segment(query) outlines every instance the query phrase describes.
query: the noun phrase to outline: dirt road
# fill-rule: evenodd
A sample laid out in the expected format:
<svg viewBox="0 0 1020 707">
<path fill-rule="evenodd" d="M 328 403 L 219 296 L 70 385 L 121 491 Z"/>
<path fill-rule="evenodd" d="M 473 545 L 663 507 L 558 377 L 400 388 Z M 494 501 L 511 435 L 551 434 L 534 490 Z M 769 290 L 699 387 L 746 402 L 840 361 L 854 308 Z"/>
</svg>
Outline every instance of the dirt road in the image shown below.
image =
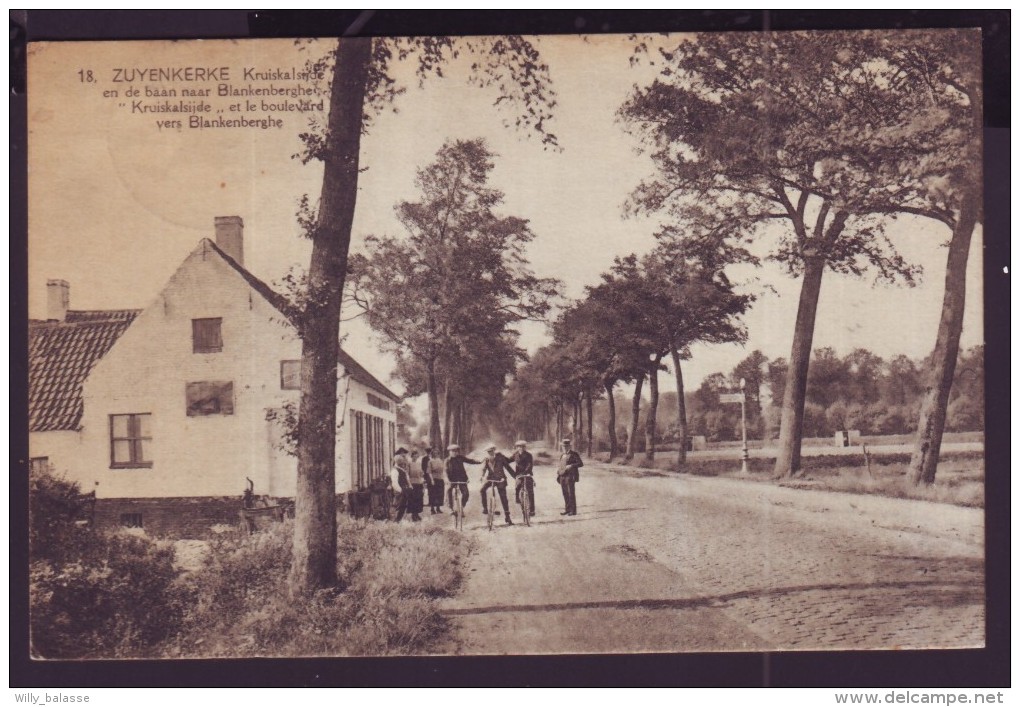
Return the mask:
<svg viewBox="0 0 1020 707">
<path fill-rule="evenodd" d="M 843 649 L 982 646 L 984 641 L 983 511 L 915 501 L 791 489 L 743 481 L 625 470 L 592 463 L 582 469 L 577 517 L 561 516 L 562 498 L 552 467 L 536 467 L 538 514 L 530 528 L 500 526 L 488 532 L 476 493 L 471 496 L 465 531 L 478 540 L 462 593 L 444 602 L 444 612 L 456 625 L 455 637 L 445 651 L 459 654 L 720 651 L 795 649 Z M 513 517 L 519 523 L 519 507 L 511 506 Z M 449 523 L 446 515 L 426 521 Z"/>
</svg>

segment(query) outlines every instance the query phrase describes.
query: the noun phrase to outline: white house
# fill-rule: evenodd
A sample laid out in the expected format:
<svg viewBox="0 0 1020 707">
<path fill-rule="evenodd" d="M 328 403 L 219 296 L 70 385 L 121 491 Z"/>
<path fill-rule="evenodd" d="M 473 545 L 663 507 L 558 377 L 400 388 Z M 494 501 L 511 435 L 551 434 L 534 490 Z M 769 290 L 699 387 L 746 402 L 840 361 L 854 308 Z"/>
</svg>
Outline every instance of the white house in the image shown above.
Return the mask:
<svg viewBox="0 0 1020 707">
<path fill-rule="evenodd" d="M 216 240 L 202 239 L 152 303 L 142 311 L 82 312 L 68 310 L 69 288 L 63 281 L 50 281 L 51 319 L 30 324 L 30 456 L 39 464 L 43 458 L 86 491 L 96 490 L 96 524 L 140 526 L 151 532 L 192 535 L 217 523 L 236 523 L 242 493 L 250 478 L 257 493 L 284 499 L 295 496 L 296 459 L 286 451 L 283 417 L 298 406 L 301 345 L 284 299 L 243 267 L 243 220 L 234 216 L 215 219 Z M 343 351 L 338 374 L 337 494 L 359 489 L 387 472 L 395 445 L 397 396 Z"/>
</svg>

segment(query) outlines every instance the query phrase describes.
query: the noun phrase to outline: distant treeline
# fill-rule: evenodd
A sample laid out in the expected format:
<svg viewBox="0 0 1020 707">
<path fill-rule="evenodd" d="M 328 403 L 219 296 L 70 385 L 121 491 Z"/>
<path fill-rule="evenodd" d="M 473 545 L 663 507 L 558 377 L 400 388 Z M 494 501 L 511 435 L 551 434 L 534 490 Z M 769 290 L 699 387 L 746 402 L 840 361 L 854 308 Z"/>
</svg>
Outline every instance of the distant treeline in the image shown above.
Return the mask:
<svg viewBox="0 0 1020 707">
<path fill-rule="evenodd" d="M 815 349 L 810 365 L 804 423 L 804 437 L 828 437 L 840 430 L 859 430 L 862 435 L 887 435 L 910 434 L 916 431 L 926 360 L 915 361 L 901 354 L 887 360 L 864 349 L 857 349 L 841 358 L 830 348 Z M 703 435 L 708 442 L 740 440 L 740 405 L 719 403 L 719 393 L 738 392 L 740 379 L 745 378 L 747 400 L 748 436 L 752 439 L 776 439 L 779 428 L 779 408 L 784 390 L 786 363 L 784 358 L 768 359 L 756 350 L 727 373 L 718 372 L 707 376 L 696 390 L 686 395 L 689 435 Z M 984 430 L 984 346 L 977 346 L 963 353 L 959 358 L 947 415 L 947 432 Z M 663 392 L 660 399 L 657 437 L 664 444 L 678 439 L 676 392 Z M 605 400 L 599 400 L 595 408 L 596 445 L 602 448 L 606 432 L 608 406 Z M 628 396 L 616 394 L 618 410 L 629 404 Z M 618 423 L 618 437 L 627 438 L 626 425 Z M 643 449 L 642 440 L 636 440 L 638 449 Z"/>
</svg>

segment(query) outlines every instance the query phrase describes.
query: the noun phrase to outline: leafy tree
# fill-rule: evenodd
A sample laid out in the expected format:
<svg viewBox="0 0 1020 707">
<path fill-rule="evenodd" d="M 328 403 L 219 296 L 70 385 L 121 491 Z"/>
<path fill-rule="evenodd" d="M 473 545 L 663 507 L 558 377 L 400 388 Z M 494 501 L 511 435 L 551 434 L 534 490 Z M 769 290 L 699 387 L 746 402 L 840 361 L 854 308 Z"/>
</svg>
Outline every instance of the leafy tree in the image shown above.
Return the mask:
<svg viewBox="0 0 1020 707">
<path fill-rule="evenodd" d="M 437 447 L 443 442 L 440 419 L 439 375 L 445 372 L 444 394 L 446 410 L 450 410 L 451 396 L 462 406 L 472 398 L 500 397 L 505 378 L 516 367 L 516 334 L 509 328 L 514 322 L 540 317 L 549 307 L 557 282 L 536 278 L 528 268 L 523 249 L 533 236 L 525 219 L 495 214 L 504 194 L 488 186 L 494 156 L 481 140 L 447 142 L 437 154 L 436 161 L 418 172 L 421 201 L 400 203 L 395 209 L 408 237 L 367 237 L 367 255 L 352 257 L 352 299 L 366 312 L 369 325 L 385 335 L 388 347 L 421 367 L 411 375 L 406 359 L 398 370 L 411 379 L 424 372 L 424 388 L 428 395 L 430 440 Z M 452 436 L 448 425 L 446 438 L 458 441 L 467 428 L 463 408 L 455 418 L 458 434 Z"/>
<path fill-rule="evenodd" d="M 518 370 L 505 395 L 502 404 L 504 419 L 510 426 L 511 436 L 531 438 L 543 437 L 547 440 L 554 441 L 563 437 L 565 429 L 564 405 L 575 401 L 573 382 L 573 366 L 562 345 L 554 341 L 536 351 L 529 361 Z"/>
<path fill-rule="evenodd" d="M 672 230 L 667 228 L 659 234 L 659 245 L 645 258 L 645 269 L 654 285 L 665 299 L 666 305 L 662 325 L 666 334 L 665 343 L 671 356 L 676 384 L 679 446 L 678 464 L 685 463 L 688 434 L 684 387 L 681 360 L 690 359 L 690 347 L 697 343 L 743 343 L 746 339 L 746 330 L 739 321 L 755 299 L 752 295 L 735 293 L 733 285 L 724 273 L 724 267 L 743 255 L 715 248 L 705 249 L 706 243 L 689 243 L 677 238 Z"/>
<path fill-rule="evenodd" d="M 979 30 L 926 31 L 906 33 L 897 43 L 873 38 L 874 46 L 866 48 L 887 62 L 887 76 L 916 90 L 899 92 L 902 132 L 913 150 L 905 151 L 891 168 L 890 180 L 899 188 L 888 193 L 889 209 L 920 214 L 946 226 L 951 232 L 948 250 L 942 313 L 925 385 L 925 392 L 919 415 L 916 440 L 908 474 L 915 484 L 930 484 L 934 482 L 958 354 L 965 306 L 967 261 L 974 229 L 982 219 L 982 130 L 981 34 Z"/>
<path fill-rule="evenodd" d="M 807 398 L 824 408 L 831 406 L 838 400 L 848 398 L 851 394 L 848 389 L 849 379 L 849 368 L 846 361 L 838 356 L 832 348 L 827 347 L 816 349 L 812 358 L 807 386 Z"/>
<path fill-rule="evenodd" d="M 593 301 L 601 312 L 613 314 L 604 322 L 613 336 L 614 372 L 634 382 L 631 422 L 625 453 L 627 459 L 632 458 L 636 450 L 640 416 L 641 398 L 644 381 L 648 377 L 651 396 L 648 418 L 645 423 L 646 437 L 646 451 L 654 448 L 655 412 L 658 394 L 657 374 L 661 367 L 661 361 L 668 351 L 664 342 L 663 322 L 668 304 L 642 272 L 637 256 L 633 254 L 624 257 L 617 257 L 609 273 L 603 273 L 601 284 L 588 289 L 588 298 Z"/>
<path fill-rule="evenodd" d="M 904 261 L 885 236 L 886 215 L 895 211 L 884 197 L 891 178 L 886 165 L 894 165 L 919 142 L 903 129 L 899 98 L 916 93 L 915 85 L 883 82 L 884 67 L 861 49 L 856 33 L 788 33 L 705 35 L 683 40 L 674 50 L 661 52 L 666 67 L 654 82 L 638 90 L 620 110 L 652 143 L 656 176 L 637 187 L 632 200 L 636 209 L 663 213 L 685 228 L 689 238 L 706 238 L 733 246 L 767 234 L 778 237 L 770 256 L 803 280 L 783 401 L 780 448 L 776 464 L 777 474 L 793 474 L 799 467 L 805 393 L 818 296 L 824 269 L 859 276 L 871 266 L 883 280 L 913 282 L 917 270 Z M 857 158 L 866 152 L 869 166 Z"/>
<path fill-rule="evenodd" d="M 650 398 L 645 426 L 645 456 L 652 460 L 656 450 L 659 393 L 658 374 L 665 356 L 671 356 L 676 383 L 677 419 L 680 464 L 685 460 L 688 431 L 681 360 L 690 358 L 690 347 L 696 343 L 721 343 L 742 341 L 747 334 L 739 324 L 739 318 L 754 299 L 750 296 L 736 294 L 717 261 L 709 254 L 692 250 L 690 246 L 664 232 L 656 249 L 641 259 L 634 255 L 618 258 L 599 286 L 589 289 L 589 301 L 599 310 L 590 325 L 602 331 L 602 339 L 595 348 L 613 353 L 610 370 L 615 378 L 629 377 L 636 380 L 631 433 L 628 437 L 628 457 L 633 455 L 640 408 L 642 382 L 647 376 Z"/>
<path fill-rule="evenodd" d="M 532 43 L 519 35 L 455 40 L 451 38 L 344 38 L 319 68 L 332 67 L 328 120 L 326 126 L 314 126 L 306 136 L 305 160 L 318 159 L 324 163 L 323 183 L 317 209 L 302 218 L 313 243 L 306 292 L 299 327 L 302 339 L 302 374 L 299 412 L 303 433 L 299 441 L 294 546 L 290 588 L 295 595 L 336 583 L 335 459 L 336 392 L 341 301 L 345 283 L 360 164 L 360 138 L 370 126 L 372 115 L 405 90 L 392 76 L 391 67 L 398 62 L 416 62 L 418 77 L 440 74 L 447 63 L 463 54 L 472 56 L 469 81 L 475 85 L 495 87 L 500 93 L 497 103 L 518 106 L 517 127 L 535 130 L 546 144 L 555 145 L 555 136 L 545 128 L 556 100 L 550 89 L 548 70 Z"/>
<path fill-rule="evenodd" d="M 610 447 L 610 460 L 616 456 L 618 449 L 616 430 L 616 406 L 613 392 L 618 382 L 632 380 L 643 362 L 644 353 L 630 335 L 631 313 L 622 303 L 623 287 L 613 285 L 607 281 L 601 285 L 587 288 L 587 296 L 564 310 L 553 326 L 554 338 L 563 349 L 563 354 L 571 369 L 572 395 L 580 395 L 587 401 L 589 430 L 586 436 L 590 454 L 593 443 L 593 402 L 605 391 L 608 407 L 607 427 Z"/>
<path fill-rule="evenodd" d="M 904 355 L 900 354 L 892 358 L 886 365 L 880 388 L 882 398 L 892 405 L 903 405 L 917 398 L 921 392 L 920 373 L 914 361 Z"/>
</svg>

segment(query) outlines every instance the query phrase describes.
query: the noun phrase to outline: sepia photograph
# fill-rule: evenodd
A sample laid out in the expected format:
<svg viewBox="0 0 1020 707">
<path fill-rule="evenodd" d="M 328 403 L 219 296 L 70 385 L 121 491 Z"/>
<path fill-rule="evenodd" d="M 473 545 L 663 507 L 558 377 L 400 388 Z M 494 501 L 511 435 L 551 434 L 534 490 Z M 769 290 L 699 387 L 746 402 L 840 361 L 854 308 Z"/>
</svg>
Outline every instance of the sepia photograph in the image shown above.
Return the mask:
<svg viewBox="0 0 1020 707">
<path fill-rule="evenodd" d="M 409 656 L 522 656 L 981 649 L 987 647 L 983 105 L 982 30 L 963 28 L 578 34 L 31 42 L 27 45 L 29 654 L 33 662 Z"/>
</svg>

